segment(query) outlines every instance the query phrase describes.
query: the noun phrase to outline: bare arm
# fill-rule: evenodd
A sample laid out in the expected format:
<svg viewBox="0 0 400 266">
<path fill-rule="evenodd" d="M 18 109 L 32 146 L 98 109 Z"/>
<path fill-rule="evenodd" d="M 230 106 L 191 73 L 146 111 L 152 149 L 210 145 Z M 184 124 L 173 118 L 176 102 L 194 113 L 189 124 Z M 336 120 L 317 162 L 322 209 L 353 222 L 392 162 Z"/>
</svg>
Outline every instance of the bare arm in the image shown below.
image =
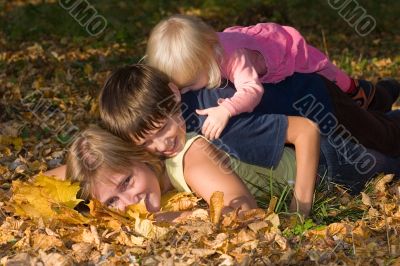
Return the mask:
<svg viewBox="0 0 400 266">
<path fill-rule="evenodd" d="M 185 155 L 184 162 L 184 174 L 186 182 L 193 191 L 209 203 L 211 195 L 216 191 L 220 191 L 224 193 L 224 204 L 225 206 L 223 212 L 227 212 L 240 207 L 243 211 L 258 207 L 254 198 L 250 193 L 245 185 L 239 177 L 223 163 L 227 157 L 215 148 L 212 144 L 201 138 L 198 138 L 191 146 Z"/>
<path fill-rule="evenodd" d="M 291 208 L 292 211 L 298 211 L 304 215 L 308 215 L 311 209 L 312 205 L 313 196 L 317 174 L 317 169 L 319 160 L 320 144 L 320 134 L 318 126 L 310 120 L 302 117 L 288 116 L 287 142 L 295 145 L 296 160 L 297 164 L 296 173 L 296 180 L 294 190 L 294 198 L 292 199 Z"/>
</svg>

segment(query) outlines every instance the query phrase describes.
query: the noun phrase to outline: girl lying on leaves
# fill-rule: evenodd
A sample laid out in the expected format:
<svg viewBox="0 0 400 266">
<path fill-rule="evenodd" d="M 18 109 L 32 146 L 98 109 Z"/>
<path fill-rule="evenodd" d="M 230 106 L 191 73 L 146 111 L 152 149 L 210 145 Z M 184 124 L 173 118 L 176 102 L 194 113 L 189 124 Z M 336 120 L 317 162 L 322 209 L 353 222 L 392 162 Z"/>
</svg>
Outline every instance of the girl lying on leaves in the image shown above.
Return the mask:
<svg viewBox="0 0 400 266">
<path fill-rule="evenodd" d="M 266 126 L 262 131 L 274 134 L 275 143 L 269 143 L 270 147 L 277 146 L 273 152 L 279 154 L 278 161 L 273 170 L 252 166 L 236 161 L 215 148 L 203 137 L 192 134 L 186 134 L 186 129 L 179 106 L 180 96 L 178 89 L 161 73 L 149 67 L 137 65 L 122 68 L 114 72 L 108 80 L 100 95 L 100 105 L 102 118 L 112 131 L 131 143 L 126 142 L 103 130 L 91 128 L 83 132 L 81 136 L 75 140 L 68 158 L 68 170 L 67 177 L 81 182 L 85 194 L 96 198 L 107 205 L 122 209 L 143 199 L 149 211 L 158 211 L 160 207 L 160 194 L 174 187 L 181 191 L 191 191 L 208 201 L 214 191 L 222 191 L 224 195 L 225 212 L 238 208 L 244 210 L 257 207 L 254 197 L 260 192 L 255 186 L 268 187 L 270 177 L 279 182 L 294 183 L 294 195 L 290 209 L 308 215 L 311 209 L 315 183 L 318 175 L 328 176 L 330 180 L 353 188 L 356 192 L 377 172 L 393 172 L 398 174 L 400 161 L 371 150 L 366 150 L 374 159 L 374 164 L 363 173 L 358 166 L 369 164 L 370 156 L 358 156 L 356 162 L 349 164 L 345 157 L 336 152 L 335 147 L 323 138 L 323 146 L 319 147 L 319 132 L 315 124 L 305 118 L 280 115 L 267 115 L 263 114 L 235 117 L 250 128 L 254 121 L 258 123 L 263 122 Z M 160 161 L 144 152 L 144 148 L 156 155 L 168 158 L 165 162 L 165 172 L 160 171 Z M 65 166 L 48 172 L 61 177 L 65 177 Z M 341 148 L 355 151 L 355 144 L 344 140 Z M 295 145 L 295 151 L 275 142 L 284 142 Z M 254 148 L 263 148 L 261 142 L 254 142 Z M 269 137 L 264 142 L 273 142 Z M 318 159 L 321 150 L 321 159 Z"/>
</svg>

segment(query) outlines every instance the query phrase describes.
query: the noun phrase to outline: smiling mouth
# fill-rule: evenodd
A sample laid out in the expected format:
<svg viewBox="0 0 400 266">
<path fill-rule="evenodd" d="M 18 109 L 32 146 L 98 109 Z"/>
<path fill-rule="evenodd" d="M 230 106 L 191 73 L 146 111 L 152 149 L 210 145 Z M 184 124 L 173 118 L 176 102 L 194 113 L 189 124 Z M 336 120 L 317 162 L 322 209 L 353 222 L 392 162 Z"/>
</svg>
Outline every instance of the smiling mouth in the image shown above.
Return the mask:
<svg viewBox="0 0 400 266">
<path fill-rule="evenodd" d="M 169 156 L 170 156 L 176 153 L 176 149 L 178 141 L 177 142 L 177 138 L 174 138 L 173 144 L 172 147 L 168 150 L 163 152 L 164 155 Z"/>
</svg>

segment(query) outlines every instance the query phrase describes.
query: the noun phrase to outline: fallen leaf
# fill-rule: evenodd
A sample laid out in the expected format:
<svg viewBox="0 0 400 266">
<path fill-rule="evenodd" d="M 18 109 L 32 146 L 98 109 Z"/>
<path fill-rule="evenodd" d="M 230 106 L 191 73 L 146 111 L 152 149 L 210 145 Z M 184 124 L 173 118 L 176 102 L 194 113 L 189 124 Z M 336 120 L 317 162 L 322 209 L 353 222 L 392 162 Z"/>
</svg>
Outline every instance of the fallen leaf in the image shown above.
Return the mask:
<svg viewBox="0 0 400 266">
<path fill-rule="evenodd" d="M 220 220 L 222 212 L 222 210 L 224 206 L 224 196 L 223 192 L 221 192 L 217 191 L 213 193 L 210 199 L 210 219 L 213 224 L 218 224 Z"/>
<path fill-rule="evenodd" d="M 73 209 L 81 200 L 76 198 L 76 194 L 79 189 L 79 184 L 72 184 L 68 181 L 61 181 L 39 174 L 33 183 L 18 181 L 20 180 L 13 181 L 12 186 L 13 194 L 10 203 L 10 205 L 14 208 L 17 215 L 26 216 L 33 218 L 42 218 L 48 220 L 57 219 L 68 223 L 77 224 L 87 223 L 90 220 Z"/>
<path fill-rule="evenodd" d="M 386 190 L 386 184 L 392 181 L 394 177 L 394 175 L 392 174 L 387 174 L 382 177 L 377 181 L 375 187 L 374 185 L 374 190 L 377 192 L 384 193 Z"/>
<path fill-rule="evenodd" d="M 362 202 L 364 205 L 372 207 L 372 203 L 370 198 L 366 193 L 362 192 L 361 191 L 362 198 Z"/>
<path fill-rule="evenodd" d="M 178 192 L 172 191 L 163 195 L 161 199 L 161 210 L 164 211 L 184 211 L 191 210 L 198 205 L 197 204 L 197 203 L 200 199 L 196 197 L 191 193 L 185 192 Z"/>
</svg>

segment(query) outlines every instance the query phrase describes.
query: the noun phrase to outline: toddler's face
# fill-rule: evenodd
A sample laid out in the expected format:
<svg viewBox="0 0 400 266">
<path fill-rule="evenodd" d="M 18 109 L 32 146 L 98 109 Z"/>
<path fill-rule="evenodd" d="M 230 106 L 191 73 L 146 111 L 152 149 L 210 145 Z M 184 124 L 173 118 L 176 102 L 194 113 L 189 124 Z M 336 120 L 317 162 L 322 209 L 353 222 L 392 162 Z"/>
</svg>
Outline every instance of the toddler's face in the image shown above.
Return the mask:
<svg viewBox="0 0 400 266">
<path fill-rule="evenodd" d="M 207 73 L 203 71 L 193 80 L 188 84 L 183 86 L 180 90 L 180 91 L 182 94 L 189 91 L 193 91 L 203 89 L 208 85 L 208 77 Z"/>
<path fill-rule="evenodd" d="M 135 204 L 144 199 L 146 207 L 149 212 L 154 212 L 159 211 L 160 208 L 161 194 L 159 182 L 154 172 L 145 163 L 135 162 L 127 173 L 116 173 L 106 169 L 101 172 L 101 176 L 98 177 L 91 194 L 102 203 L 106 205 L 123 211 L 129 205 Z"/>
<path fill-rule="evenodd" d="M 159 124 L 159 127 L 146 135 L 145 138 L 134 140 L 134 144 L 143 146 L 147 150 L 153 153 L 167 157 L 172 157 L 178 154 L 183 148 L 185 144 L 186 140 L 186 129 L 185 122 L 180 112 L 168 118 Z"/>
</svg>

